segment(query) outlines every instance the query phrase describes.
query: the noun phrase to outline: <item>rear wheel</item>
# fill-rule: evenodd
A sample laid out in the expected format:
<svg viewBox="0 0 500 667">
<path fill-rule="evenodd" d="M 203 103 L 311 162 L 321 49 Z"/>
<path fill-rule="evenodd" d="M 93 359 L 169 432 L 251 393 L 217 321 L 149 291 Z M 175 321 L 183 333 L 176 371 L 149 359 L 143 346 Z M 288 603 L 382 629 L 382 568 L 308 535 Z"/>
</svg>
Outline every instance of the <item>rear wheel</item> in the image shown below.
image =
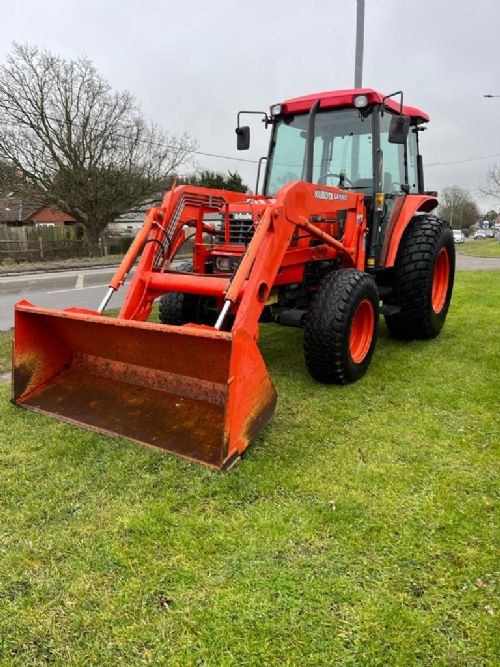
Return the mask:
<svg viewBox="0 0 500 667">
<path fill-rule="evenodd" d="M 399 309 L 396 313 L 384 316 L 391 335 L 403 339 L 427 339 L 435 337 L 439 334 L 444 324 L 450 304 L 453 288 L 455 265 L 455 250 L 452 232 L 447 222 L 432 216 L 418 216 L 410 222 L 402 237 L 394 269 L 393 289 L 388 304 Z"/>
<path fill-rule="evenodd" d="M 306 365 L 311 376 L 319 382 L 345 384 L 357 380 L 364 375 L 370 363 L 375 346 L 378 332 L 379 298 L 377 289 L 373 279 L 366 273 L 353 269 L 334 271 L 324 278 L 319 286 L 306 321 L 304 340 L 304 349 Z"/>
</svg>

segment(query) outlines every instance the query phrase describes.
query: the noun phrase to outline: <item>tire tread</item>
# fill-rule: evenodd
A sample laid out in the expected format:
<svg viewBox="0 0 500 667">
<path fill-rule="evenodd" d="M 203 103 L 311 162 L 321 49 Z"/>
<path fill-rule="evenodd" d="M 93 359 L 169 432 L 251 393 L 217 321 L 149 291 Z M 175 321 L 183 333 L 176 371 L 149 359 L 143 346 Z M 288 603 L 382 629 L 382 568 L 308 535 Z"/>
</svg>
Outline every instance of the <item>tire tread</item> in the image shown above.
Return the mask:
<svg viewBox="0 0 500 667">
<path fill-rule="evenodd" d="M 191 295 L 180 292 L 168 292 L 161 297 L 159 301 L 159 318 L 161 323 L 179 326 L 184 325 L 189 317 L 189 298 Z M 193 272 L 193 263 L 189 260 L 178 265 L 177 269 L 186 272 Z"/>
<path fill-rule="evenodd" d="M 438 335 L 444 323 L 449 306 L 453 284 L 455 253 L 452 234 L 449 225 L 446 221 L 431 215 L 414 217 L 406 229 L 402 237 L 396 261 L 392 295 L 385 303 L 400 308 L 399 312 L 391 315 L 385 315 L 385 321 L 392 336 L 407 340 L 432 338 Z M 447 298 L 439 317 L 432 312 L 431 299 L 434 264 L 442 239 L 448 247 L 451 264 L 450 269 L 451 275 Z"/>
<path fill-rule="evenodd" d="M 375 327 L 371 349 L 361 364 L 357 365 L 361 371 L 360 376 L 365 372 L 372 355 L 378 328 L 378 295 L 374 281 L 367 273 L 354 269 L 342 269 L 328 274 L 322 281 L 312 302 L 306 325 L 304 339 L 304 353 L 307 368 L 314 379 L 327 383 L 345 384 L 356 379 L 352 374 L 349 363 L 346 363 L 346 348 L 348 344 L 350 321 L 350 310 L 358 292 L 367 290 L 375 297 Z"/>
</svg>

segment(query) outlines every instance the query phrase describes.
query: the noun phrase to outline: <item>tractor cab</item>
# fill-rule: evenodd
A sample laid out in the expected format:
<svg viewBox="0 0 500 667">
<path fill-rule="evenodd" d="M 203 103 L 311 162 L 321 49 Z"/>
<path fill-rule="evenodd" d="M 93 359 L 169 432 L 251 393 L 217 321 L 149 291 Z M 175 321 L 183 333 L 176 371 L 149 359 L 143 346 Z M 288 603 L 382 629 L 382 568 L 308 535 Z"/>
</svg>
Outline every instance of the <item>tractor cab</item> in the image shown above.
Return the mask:
<svg viewBox="0 0 500 667">
<path fill-rule="evenodd" d="M 379 268 L 385 231 L 397 198 L 424 192 L 422 160 L 419 150 L 418 134 L 430 117 L 418 108 L 403 106 L 403 95 L 401 91 L 385 97 L 372 89 L 359 89 L 328 92 L 291 99 L 271 107 L 271 116 L 264 119 L 272 128 L 263 187 L 264 196 L 271 197 L 290 181 L 302 181 L 362 193 L 365 201 L 368 236 L 367 268 Z M 246 136 L 246 144 L 239 141 L 239 148 L 249 147 L 249 129 L 237 127 L 238 138 Z"/>
</svg>

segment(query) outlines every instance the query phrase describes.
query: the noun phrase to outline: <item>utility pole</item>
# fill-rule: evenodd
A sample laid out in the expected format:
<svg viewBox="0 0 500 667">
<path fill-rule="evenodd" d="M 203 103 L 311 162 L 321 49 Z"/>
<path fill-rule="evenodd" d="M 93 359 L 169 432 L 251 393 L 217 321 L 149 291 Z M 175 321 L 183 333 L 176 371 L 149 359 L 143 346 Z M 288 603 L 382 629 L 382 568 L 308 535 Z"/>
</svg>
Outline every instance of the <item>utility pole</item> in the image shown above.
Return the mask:
<svg viewBox="0 0 500 667">
<path fill-rule="evenodd" d="M 364 48 L 364 18 L 365 0 L 357 0 L 357 13 L 356 36 L 355 68 L 354 87 L 357 88 L 361 88 L 362 86 L 363 52 Z"/>
</svg>

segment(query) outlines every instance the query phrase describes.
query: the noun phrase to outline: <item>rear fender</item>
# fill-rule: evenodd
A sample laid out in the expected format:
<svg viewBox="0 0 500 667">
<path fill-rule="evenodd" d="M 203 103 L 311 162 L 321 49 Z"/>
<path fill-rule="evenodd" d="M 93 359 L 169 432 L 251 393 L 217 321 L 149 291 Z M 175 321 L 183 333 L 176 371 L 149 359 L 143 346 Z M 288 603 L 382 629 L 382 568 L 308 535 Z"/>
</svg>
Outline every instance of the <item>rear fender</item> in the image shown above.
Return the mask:
<svg viewBox="0 0 500 667">
<path fill-rule="evenodd" d="M 393 267 L 395 262 L 401 239 L 405 230 L 409 223 L 416 213 L 421 212 L 427 213 L 435 209 L 438 204 L 437 198 L 426 195 L 400 195 L 396 200 L 389 222 L 382 249 L 380 260 L 380 266 L 387 268 Z"/>
</svg>

